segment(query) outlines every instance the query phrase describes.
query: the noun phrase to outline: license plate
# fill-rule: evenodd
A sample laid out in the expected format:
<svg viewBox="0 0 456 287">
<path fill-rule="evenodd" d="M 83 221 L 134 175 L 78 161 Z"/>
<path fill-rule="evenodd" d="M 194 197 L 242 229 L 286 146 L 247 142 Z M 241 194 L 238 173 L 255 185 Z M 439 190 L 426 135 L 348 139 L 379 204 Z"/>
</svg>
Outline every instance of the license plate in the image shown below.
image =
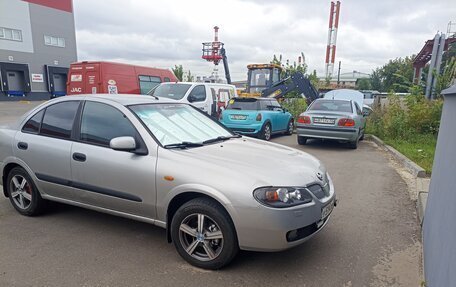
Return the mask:
<svg viewBox="0 0 456 287">
<path fill-rule="evenodd" d="M 247 115 L 230 115 L 230 118 L 234 120 L 245 120 L 247 119 Z"/>
<path fill-rule="evenodd" d="M 329 216 L 332 211 L 334 207 L 334 199 L 332 199 L 329 204 L 328 204 L 322 208 L 322 212 L 321 217 L 322 220 Z"/>
<path fill-rule="evenodd" d="M 313 118 L 313 122 L 315 123 L 326 124 L 335 124 L 335 119 L 327 118 Z"/>
</svg>

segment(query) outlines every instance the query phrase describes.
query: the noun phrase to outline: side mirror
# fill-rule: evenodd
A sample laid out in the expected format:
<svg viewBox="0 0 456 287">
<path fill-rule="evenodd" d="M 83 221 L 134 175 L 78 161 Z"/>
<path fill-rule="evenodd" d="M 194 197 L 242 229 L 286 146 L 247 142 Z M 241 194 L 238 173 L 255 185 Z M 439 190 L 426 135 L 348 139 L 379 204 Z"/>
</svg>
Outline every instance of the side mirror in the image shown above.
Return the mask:
<svg viewBox="0 0 456 287">
<path fill-rule="evenodd" d="M 137 147 L 136 142 L 134 138 L 130 136 L 124 136 L 122 137 L 118 137 L 111 139 L 110 144 L 110 148 L 114 150 L 121 151 L 132 151 L 136 150 Z"/>
<path fill-rule="evenodd" d="M 194 95 L 189 95 L 187 98 L 187 100 L 191 103 L 197 101 L 198 101 L 198 99 L 197 95 L 193 94 Z"/>
</svg>

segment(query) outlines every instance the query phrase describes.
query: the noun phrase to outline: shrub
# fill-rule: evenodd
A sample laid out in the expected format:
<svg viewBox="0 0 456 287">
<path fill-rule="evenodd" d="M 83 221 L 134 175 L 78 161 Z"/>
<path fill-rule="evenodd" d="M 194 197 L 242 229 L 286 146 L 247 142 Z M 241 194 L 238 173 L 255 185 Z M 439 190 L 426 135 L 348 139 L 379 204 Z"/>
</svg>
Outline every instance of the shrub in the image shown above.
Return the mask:
<svg viewBox="0 0 456 287">
<path fill-rule="evenodd" d="M 442 100 L 427 101 L 423 95 L 408 95 L 403 102 L 399 96 L 393 94 L 388 96 L 388 104 L 384 107 L 378 107 L 374 108 L 374 112 L 369 116 L 366 129 L 368 133 L 375 134 L 383 138 L 407 139 L 416 134 L 428 134 L 437 135 L 440 122 L 440 118 L 443 104 Z"/>
<path fill-rule="evenodd" d="M 285 98 L 281 104 L 284 108 L 288 110 L 293 116 L 294 120 L 296 121 L 299 115 L 306 110 L 307 106 L 306 100 L 303 98 Z"/>
</svg>

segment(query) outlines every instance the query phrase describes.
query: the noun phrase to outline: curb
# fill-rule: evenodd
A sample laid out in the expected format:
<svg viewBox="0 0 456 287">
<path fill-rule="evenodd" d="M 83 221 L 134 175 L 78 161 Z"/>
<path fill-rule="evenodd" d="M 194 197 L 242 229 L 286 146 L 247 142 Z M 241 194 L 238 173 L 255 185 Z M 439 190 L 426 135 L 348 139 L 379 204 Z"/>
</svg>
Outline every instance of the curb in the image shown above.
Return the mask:
<svg viewBox="0 0 456 287">
<path fill-rule="evenodd" d="M 366 138 L 374 142 L 381 147 L 382 147 L 391 154 L 408 170 L 416 177 L 420 178 L 424 178 L 427 176 L 425 170 L 414 162 L 392 147 L 386 144 L 379 138 L 374 135 L 369 134 L 368 136 L 366 133 Z"/>
<path fill-rule="evenodd" d="M 417 207 L 418 215 L 420 222 L 421 228 L 423 225 L 423 223 L 425 212 L 427 201 L 428 196 L 428 192 L 422 191 L 421 190 L 418 194 Z"/>
</svg>

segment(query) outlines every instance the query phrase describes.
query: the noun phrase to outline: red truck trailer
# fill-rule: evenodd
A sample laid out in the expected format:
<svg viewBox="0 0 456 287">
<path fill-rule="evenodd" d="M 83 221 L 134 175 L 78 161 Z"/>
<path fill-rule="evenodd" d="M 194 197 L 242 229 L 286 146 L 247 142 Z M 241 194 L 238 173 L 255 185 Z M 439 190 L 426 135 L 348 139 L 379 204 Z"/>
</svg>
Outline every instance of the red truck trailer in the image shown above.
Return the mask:
<svg viewBox="0 0 456 287">
<path fill-rule="evenodd" d="M 178 80 L 170 70 L 164 69 L 145 67 L 119 63 L 96 61 L 85 61 L 81 62 L 73 63 L 70 66 L 67 83 L 67 95 L 88 94 L 106 93 L 113 94 L 146 94 L 154 87 L 162 82 L 177 82 Z"/>
</svg>

